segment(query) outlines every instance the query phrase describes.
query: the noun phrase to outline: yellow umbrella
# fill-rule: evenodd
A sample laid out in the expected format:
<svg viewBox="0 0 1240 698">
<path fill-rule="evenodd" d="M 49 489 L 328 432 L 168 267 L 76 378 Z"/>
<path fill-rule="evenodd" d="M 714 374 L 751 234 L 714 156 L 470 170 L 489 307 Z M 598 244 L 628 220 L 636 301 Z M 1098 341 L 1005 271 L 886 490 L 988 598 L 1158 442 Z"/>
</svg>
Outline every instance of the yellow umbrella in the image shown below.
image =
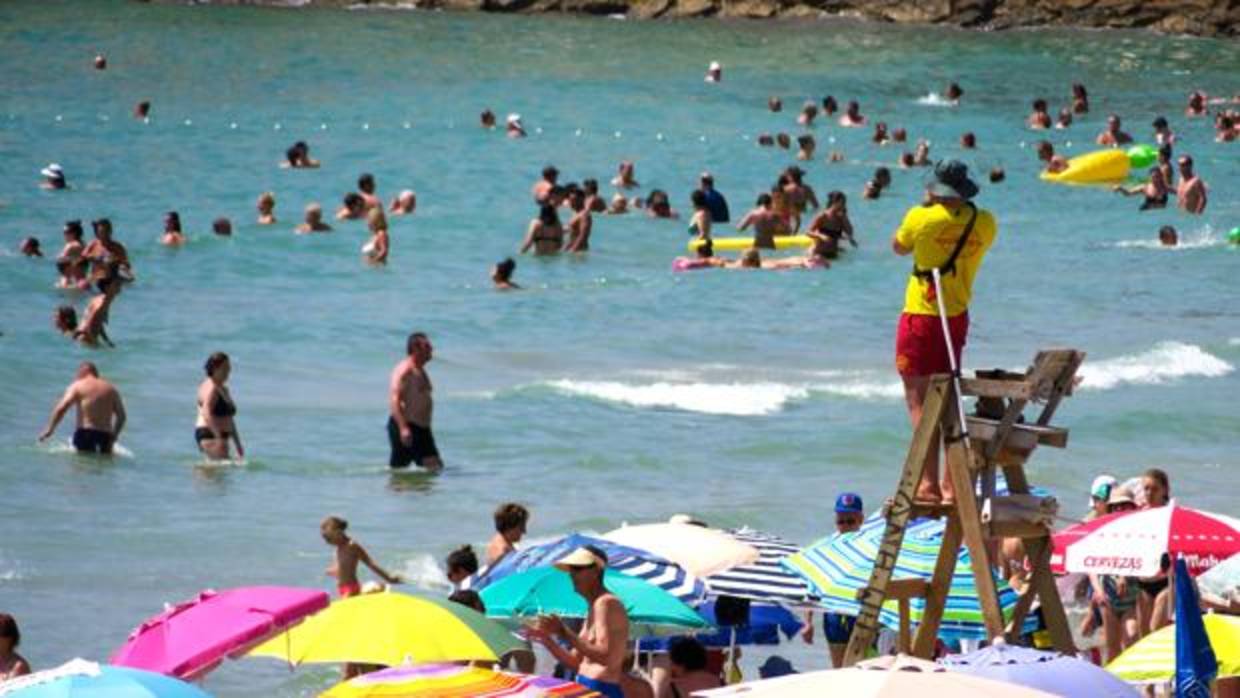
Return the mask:
<svg viewBox="0 0 1240 698">
<path fill-rule="evenodd" d="M 501 625 L 462 605 L 431 598 L 390 592 L 357 595 L 337 601 L 300 624 L 254 648 L 247 655 L 280 658 L 294 665 L 305 663 L 361 663 L 394 666 L 399 664 L 473 660 L 496 661 L 504 653 L 525 647 Z"/>
<path fill-rule="evenodd" d="M 1143 638 L 1106 666 L 1107 670 L 1126 681 L 1155 683 L 1170 681 L 1175 677 L 1175 625 L 1169 625 Z M 1223 678 L 1240 676 L 1240 617 L 1212 614 L 1206 614 L 1203 618 L 1207 634 L 1218 663 L 1218 678 Z"/>
</svg>

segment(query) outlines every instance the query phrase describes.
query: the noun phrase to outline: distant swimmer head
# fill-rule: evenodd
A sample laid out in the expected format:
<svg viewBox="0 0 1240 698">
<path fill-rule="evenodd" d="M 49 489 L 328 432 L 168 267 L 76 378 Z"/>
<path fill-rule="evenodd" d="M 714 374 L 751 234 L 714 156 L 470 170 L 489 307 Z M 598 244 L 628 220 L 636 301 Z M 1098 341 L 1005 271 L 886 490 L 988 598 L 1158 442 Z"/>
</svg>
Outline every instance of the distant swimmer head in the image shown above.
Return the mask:
<svg viewBox="0 0 1240 698">
<path fill-rule="evenodd" d="M 713 61 L 709 64 L 704 81 L 711 82 L 720 82 L 722 79 L 722 65 L 717 61 Z"/>
<path fill-rule="evenodd" d="M 1068 128 L 1073 122 L 1073 113 L 1070 108 L 1065 107 L 1060 110 L 1056 122 L 1056 127 L 1060 129 Z"/>
<path fill-rule="evenodd" d="M 583 179 L 582 188 L 587 196 L 596 196 L 598 193 L 598 183 L 596 179 L 592 178 Z"/>
<path fill-rule="evenodd" d="M 1169 225 L 1163 225 L 1159 231 L 1159 242 L 1164 246 L 1172 247 L 1178 245 L 1178 234 L 1175 228 Z"/>
<path fill-rule="evenodd" d="M 494 268 L 492 278 L 497 282 L 509 282 L 515 270 L 516 262 L 510 256 L 496 264 Z"/>
<path fill-rule="evenodd" d="M 1050 162 L 1054 155 L 1054 151 L 1053 144 L 1046 140 L 1042 140 L 1037 143 L 1036 150 L 1038 159 L 1045 162 Z"/>
<path fill-rule="evenodd" d="M 513 138 L 524 137 L 526 134 L 520 114 L 514 113 L 510 113 L 506 119 L 506 132 L 508 136 Z"/>
<path fill-rule="evenodd" d="M 778 97 L 772 96 L 768 98 L 768 109 L 772 112 L 778 112 L 782 111 L 782 100 Z"/>
<path fill-rule="evenodd" d="M 703 171 L 699 177 L 699 183 L 702 190 L 707 191 L 714 188 L 714 177 L 709 171 Z"/>
<path fill-rule="evenodd" d="M 937 164 L 934 168 L 932 177 L 927 183 L 927 191 L 933 198 L 952 200 L 970 200 L 979 193 L 979 188 L 969 176 L 967 165 L 959 160 L 947 160 Z"/>
<path fill-rule="evenodd" d="M 144 119 L 149 116 L 151 105 L 150 101 L 143 100 L 137 103 L 134 109 L 134 117 L 138 119 Z"/>
<path fill-rule="evenodd" d="M 989 181 L 992 183 L 999 183 L 1005 180 L 1006 177 L 1004 168 L 996 166 L 989 171 Z"/>
<path fill-rule="evenodd" d="M 960 144 L 962 148 L 968 149 L 972 149 L 976 148 L 976 135 L 972 132 L 965 132 L 960 139 Z"/>
<path fill-rule="evenodd" d="M 741 268 L 761 268 L 761 256 L 758 248 L 750 247 L 743 252 L 740 261 Z"/>
<path fill-rule="evenodd" d="M 915 158 L 912 152 L 905 151 L 900 155 L 899 162 L 900 166 L 904 168 L 910 168 L 915 166 Z"/>
<path fill-rule="evenodd" d="M 488 107 L 480 113 L 479 119 L 481 127 L 489 129 L 495 128 L 496 124 L 496 116 Z"/>
<path fill-rule="evenodd" d="M 822 110 L 825 115 L 830 116 L 838 111 L 838 104 L 835 98 L 830 95 L 826 95 L 822 101 Z"/>
<path fill-rule="evenodd" d="M 304 219 L 307 224 L 316 224 L 322 221 L 322 209 L 320 204 L 316 203 L 309 203 L 304 210 Z"/>
<path fill-rule="evenodd" d="M 93 64 L 95 69 L 100 70 L 105 70 L 107 67 L 107 61 L 106 57 L 102 54 L 97 54 L 94 58 Z"/>
<path fill-rule="evenodd" d="M 276 202 L 274 195 L 271 191 L 261 193 L 256 202 L 256 207 L 260 214 L 267 215 L 271 214 L 273 212 Z"/>
<path fill-rule="evenodd" d="M 76 311 L 72 305 L 62 305 L 57 308 L 53 317 L 54 326 L 58 331 L 68 334 L 73 332 L 76 328 L 78 323 Z"/>
<path fill-rule="evenodd" d="M 26 237 L 20 245 L 20 250 L 21 254 L 27 257 L 43 257 L 40 243 L 38 239 L 34 237 Z"/>
<path fill-rule="evenodd" d="M 39 172 L 44 178 L 43 187 L 50 189 L 64 189 L 67 185 L 66 177 L 62 167 L 56 163 L 50 163 Z"/>
<path fill-rule="evenodd" d="M 876 143 L 881 143 L 887 141 L 889 138 L 887 123 L 880 121 L 875 123 L 873 136 L 872 137 L 872 141 Z"/>
<path fill-rule="evenodd" d="M 1033 111 L 1039 113 L 1047 111 L 1047 103 L 1045 99 L 1037 98 L 1032 101 L 1032 107 Z"/>
<path fill-rule="evenodd" d="M 907 130 L 903 127 L 898 127 L 891 132 L 891 139 L 897 143 L 903 143 L 907 141 Z"/>
<path fill-rule="evenodd" d="M 393 208 L 394 211 L 405 214 L 412 213 L 416 208 L 416 195 L 414 191 L 406 189 L 400 192 L 395 201 Z"/>
<path fill-rule="evenodd" d="M 369 173 L 364 173 L 357 179 L 357 186 L 360 191 L 367 194 L 373 194 L 375 190 L 375 183 L 373 175 Z"/>
<path fill-rule="evenodd" d="M 791 145 L 791 139 L 789 134 L 781 132 L 776 137 L 776 141 L 779 146 L 784 149 L 789 149 Z"/>
<path fill-rule="evenodd" d="M 765 147 L 772 147 L 775 143 L 773 136 L 768 133 L 762 133 L 758 135 L 756 143 L 760 146 Z"/>
<path fill-rule="evenodd" d="M 628 199 L 624 194 L 617 192 L 611 198 L 608 211 L 613 214 L 622 214 L 627 212 L 628 208 Z"/>
<path fill-rule="evenodd" d="M 950 82 L 945 90 L 944 96 L 949 100 L 954 102 L 959 100 L 963 94 L 962 88 L 955 82 Z"/>
<path fill-rule="evenodd" d="M 874 173 L 873 180 L 881 187 L 885 188 L 891 185 L 891 173 L 889 168 L 885 167 L 877 167 Z"/>
<path fill-rule="evenodd" d="M 232 225 L 230 220 L 225 217 L 219 217 L 214 220 L 212 226 L 213 234 L 221 236 L 231 236 L 232 232 Z"/>
<path fill-rule="evenodd" d="M 343 206 L 348 215 L 355 217 L 360 217 L 365 208 L 365 199 L 355 192 L 349 192 L 343 198 Z"/>
<path fill-rule="evenodd" d="M 816 103 L 812 101 L 806 101 L 803 105 L 800 114 L 802 118 L 805 122 L 810 122 L 818 115 L 818 107 Z"/>
<path fill-rule="evenodd" d="M 179 217 L 179 213 L 175 211 L 170 211 L 165 214 L 164 221 L 164 232 L 182 232 L 182 225 Z"/>
</svg>

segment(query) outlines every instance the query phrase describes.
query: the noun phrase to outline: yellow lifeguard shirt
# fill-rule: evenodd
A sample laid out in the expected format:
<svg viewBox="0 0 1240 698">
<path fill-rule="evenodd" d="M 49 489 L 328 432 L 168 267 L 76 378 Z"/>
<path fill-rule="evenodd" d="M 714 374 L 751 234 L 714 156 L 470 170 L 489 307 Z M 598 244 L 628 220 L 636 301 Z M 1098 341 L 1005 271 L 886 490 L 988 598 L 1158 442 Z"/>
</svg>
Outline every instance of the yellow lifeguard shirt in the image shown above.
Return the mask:
<svg viewBox="0 0 1240 698">
<path fill-rule="evenodd" d="M 928 271 L 945 264 L 958 241 L 972 213 L 970 208 L 963 205 L 954 211 L 941 204 L 914 206 L 906 214 L 896 234 L 896 240 L 902 247 L 913 249 L 912 256 L 918 270 Z M 986 252 L 998 234 L 994 215 L 979 208 L 973 229 L 955 262 L 955 272 L 942 275 L 941 282 L 944 302 L 948 316 L 953 317 L 966 311 L 970 302 L 972 284 Z M 920 315 L 939 315 L 931 280 L 910 275 L 906 291 L 904 313 Z"/>
</svg>

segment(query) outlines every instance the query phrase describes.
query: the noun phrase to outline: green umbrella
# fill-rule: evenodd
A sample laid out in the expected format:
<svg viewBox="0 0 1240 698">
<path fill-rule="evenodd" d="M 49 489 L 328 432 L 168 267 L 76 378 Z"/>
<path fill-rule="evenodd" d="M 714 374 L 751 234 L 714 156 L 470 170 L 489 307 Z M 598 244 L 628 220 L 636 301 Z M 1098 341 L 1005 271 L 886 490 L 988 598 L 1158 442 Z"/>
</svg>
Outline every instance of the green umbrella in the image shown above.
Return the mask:
<svg viewBox="0 0 1240 698">
<path fill-rule="evenodd" d="M 576 592 L 569 575 L 552 567 L 541 567 L 508 576 L 488 586 L 479 593 L 491 618 L 525 618 L 551 614 L 573 618 L 584 618 L 588 612 L 585 599 Z M 624 604 L 630 623 L 630 634 L 635 638 L 711 627 L 709 623 L 694 610 L 666 591 L 642 579 L 608 569 L 604 576 L 604 586 Z"/>
</svg>

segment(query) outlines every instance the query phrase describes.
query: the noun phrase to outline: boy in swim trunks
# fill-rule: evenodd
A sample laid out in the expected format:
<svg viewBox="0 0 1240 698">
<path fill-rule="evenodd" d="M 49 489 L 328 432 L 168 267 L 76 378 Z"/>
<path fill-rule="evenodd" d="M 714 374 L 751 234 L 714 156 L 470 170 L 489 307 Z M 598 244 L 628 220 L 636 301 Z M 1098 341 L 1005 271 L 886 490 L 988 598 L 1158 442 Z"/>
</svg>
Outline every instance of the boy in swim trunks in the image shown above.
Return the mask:
<svg viewBox="0 0 1240 698">
<path fill-rule="evenodd" d="M 75 378 L 53 410 L 49 423 L 38 439 L 43 442 L 51 436 L 70 407 L 76 407 L 77 427 L 73 436 L 73 445 L 78 452 L 110 455 L 126 421 L 126 413 L 119 391 L 108 381 L 100 377 L 97 367 L 91 362 L 83 362 L 76 373 Z"/>
<path fill-rule="evenodd" d="M 431 428 L 433 408 L 432 385 L 424 366 L 432 359 L 433 348 L 427 334 L 416 332 L 407 337 L 407 357 L 397 364 L 391 375 L 389 395 L 389 417 L 387 428 L 391 449 L 389 464 L 391 468 L 406 468 L 412 463 L 432 471 L 438 471 L 443 467 Z"/>
<path fill-rule="evenodd" d="M 338 594 L 342 599 L 361 593 L 361 587 L 357 577 L 358 562 L 363 563 L 390 585 L 402 583 L 403 579 L 398 575 L 390 574 L 371 559 L 365 549 L 356 541 L 350 538 L 346 533 L 348 522 L 338 517 L 330 516 L 322 521 L 320 528 L 324 541 L 335 547 L 334 561 L 326 571 L 327 575 L 336 578 Z"/>
</svg>

